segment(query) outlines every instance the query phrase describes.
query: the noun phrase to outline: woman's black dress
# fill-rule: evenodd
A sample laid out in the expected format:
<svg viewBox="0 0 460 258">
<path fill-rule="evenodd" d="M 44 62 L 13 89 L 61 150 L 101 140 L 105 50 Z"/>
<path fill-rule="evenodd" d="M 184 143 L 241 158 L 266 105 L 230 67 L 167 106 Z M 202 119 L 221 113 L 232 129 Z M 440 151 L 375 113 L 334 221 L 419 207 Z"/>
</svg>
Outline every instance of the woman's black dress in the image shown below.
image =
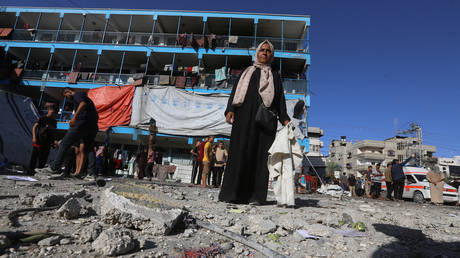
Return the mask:
<svg viewBox="0 0 460 258">
<path fill-rule="evenodd" d="M 261 71 L 257 68 L 252 75 L 244 101 L 242 105 L 238 107 L 232 106 L 233 99 L 237 84 L 235 84 L 231 93 L 225 113 L 234 112 L 234 121 L 232 127 L 231 137 L 229 151 L 229 156 L 219 197 L 220 201 L 239 203 L 257 202 L 262 203 L 266 201 L 269 175 L 267 164 L 268 155 L 268 151 L 274 140 L 276 133 L 276 127 L 271 131 L 263 130 L 255 121 L 256 113 L 261 102 L 258 91 Z M 275 96 L 270 109 L 277 113 L 281 123 L 289 119 L 286 110 L 286 104 L 281 79 L 278 73 L 273 71 L 275 92 Z"/>
</svg>

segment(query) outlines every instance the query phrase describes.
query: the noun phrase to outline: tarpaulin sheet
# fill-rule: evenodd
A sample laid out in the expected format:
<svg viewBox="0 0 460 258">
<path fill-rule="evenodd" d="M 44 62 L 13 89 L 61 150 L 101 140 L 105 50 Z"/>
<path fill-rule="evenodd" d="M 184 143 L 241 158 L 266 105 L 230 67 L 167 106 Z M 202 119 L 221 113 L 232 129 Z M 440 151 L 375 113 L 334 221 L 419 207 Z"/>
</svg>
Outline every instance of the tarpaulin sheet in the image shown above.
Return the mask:
<svg viewBox="0 0 460 258">
<path fill-rule="evenodd" d="M 10 93 L 4 91 L 0 91 L 0 109 L 2 113 L 0 121 L 0 162 L 8 162 L 26 166 L 28 166 L 32 150 L 32 128 L 34 124 L 38 119 L 39 115 L 37 110 L 30 98 Z"/>
<path fill-rule="evenodd" d="M 229 94 L 199 94 L 168 86 L 156 86 L 151 88 L 143 87 L 137 87 L 134 95 L 132 115 L 130 126 L 147 130 L 149 126 L 148 122 L 152 118 L 156 119 L 156 124 L 160 133 L 176 135 L 198 136 L 219 135 L 230 136 L 231 132 L 231 125 L 226 123 L 224 113 L 227 105 Z M 287 100 L 288 113 L 292 118 L 293 108 L 297 100 Z"/>
<path fill-rule="evenodd" d="M 127 86 L 108 86 L 92 89 L 88 91 L 88 96 L 94 103 L 99 115 L 99 119 L 98 124 L 99 130 L 104 131 L 113 126 L 126 125 L 130 123 L 132 108 L 132 104 L 135 90 L 134 86 L 131 85 Z"/>
</svg>

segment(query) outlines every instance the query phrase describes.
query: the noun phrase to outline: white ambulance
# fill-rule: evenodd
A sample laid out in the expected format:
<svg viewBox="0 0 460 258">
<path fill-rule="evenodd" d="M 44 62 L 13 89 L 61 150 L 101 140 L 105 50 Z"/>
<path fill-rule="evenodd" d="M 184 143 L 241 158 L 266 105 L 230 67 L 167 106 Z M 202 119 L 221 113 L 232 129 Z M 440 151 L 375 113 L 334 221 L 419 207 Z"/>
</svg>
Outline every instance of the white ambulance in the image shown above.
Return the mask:
<svg viewBox="0 0 460 258">
<path fill-rule="evenodd" d="M 405 175 L 405 183 L 403 195 L 403 199 L 410 199 L 418 203 L 422 203 L 426 200 L 430 200 L 430 185 L 426 177 L 428 170 L 423 168 L 413 167 L 402 167 Z M 457 190 L 453 187 L 447 184 L 444 184 L 443 198 L 444 202 L 458 202 L 459 198 Z M 382 191 L 385 191 L 385 192 L 382 196 L 386 196 L 386 187 L 384 180 L 383 179 L 382 187 Z"/>
</svg>

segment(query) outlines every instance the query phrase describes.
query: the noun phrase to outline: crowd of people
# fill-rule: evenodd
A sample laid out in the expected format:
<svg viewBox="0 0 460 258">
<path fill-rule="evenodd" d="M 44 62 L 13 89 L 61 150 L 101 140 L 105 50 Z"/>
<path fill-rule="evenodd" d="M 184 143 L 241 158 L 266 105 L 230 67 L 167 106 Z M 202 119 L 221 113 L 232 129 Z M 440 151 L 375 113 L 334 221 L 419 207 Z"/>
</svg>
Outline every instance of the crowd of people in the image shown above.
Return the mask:
<svg viewBox="0 0 460 258">
<path fill-rule="evenodd" d="M 337 183 L 342 187 L 344 191 L 349 191 L 352 197 L 363 197 L 375 199 L 384 199 L 388 201 L 395 201 L 402 202 L 406 176 L 404 175 L 403 166 L 416 156 L 414 154 L 403 162 L 396 159 L 386 165 L 387 166 L 385 170 L 381 169 L 381 164 L 376 164 L 375 167 L 369 164 L 367 171 L 364 172 L 363 177 L 356 177 L 352 173 L 348 176 L 344 172 Z M 443 203 L 442 195 L 444 182 L 443 184 L 444 176 L 435 169 L 437 168 L 430 168 L 427 174 L 427 179 L 430 184 L 431 203 L 438 205 Z M 382 186 L 382 182 L 385 182 L 385 188 L 386 192 L 385 196 L 381 196 Z"/>
<path fill-rule="evenodd" d="M 192 165 L 191 183 L 205 187 L 207 186 L 217 188 L 221 186 L 222 178 L 228 157 L 228 153 L 223 141 L 219 141 L 217 144 L 213 144 L 214 140 L 214 136 L 210 136 L 195 142 L 195 147 L 190 150 L 192 157 Z"/>
</svg>

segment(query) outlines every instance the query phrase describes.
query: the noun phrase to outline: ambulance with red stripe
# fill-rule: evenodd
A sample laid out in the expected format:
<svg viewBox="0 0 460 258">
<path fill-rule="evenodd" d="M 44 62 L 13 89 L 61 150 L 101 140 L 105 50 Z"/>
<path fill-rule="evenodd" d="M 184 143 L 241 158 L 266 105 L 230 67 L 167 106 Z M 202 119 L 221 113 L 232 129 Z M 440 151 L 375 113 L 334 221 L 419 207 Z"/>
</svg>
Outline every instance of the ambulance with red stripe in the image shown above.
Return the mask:
<svg viewBox="0 0 460 258">
<path fill-rule="evenodd" d="M 426 177 L 428 172 L 425 168 L 413 167 L 402 167 L 405 175 L 405 183 L 403 195 L 403 199 L 410 199 L 418 203 L 422 203 L 426 200 L 430 200 L 430 185 Z M 444 202 L 458 202 L 458 198 L 459 198 L 457 190 L 453 187 L 445 183 L 443 193 L 443 198 Z M 387 191 L 385 180 L 383 180 L 382 185 L 382 191 Z"/>
</svg>

